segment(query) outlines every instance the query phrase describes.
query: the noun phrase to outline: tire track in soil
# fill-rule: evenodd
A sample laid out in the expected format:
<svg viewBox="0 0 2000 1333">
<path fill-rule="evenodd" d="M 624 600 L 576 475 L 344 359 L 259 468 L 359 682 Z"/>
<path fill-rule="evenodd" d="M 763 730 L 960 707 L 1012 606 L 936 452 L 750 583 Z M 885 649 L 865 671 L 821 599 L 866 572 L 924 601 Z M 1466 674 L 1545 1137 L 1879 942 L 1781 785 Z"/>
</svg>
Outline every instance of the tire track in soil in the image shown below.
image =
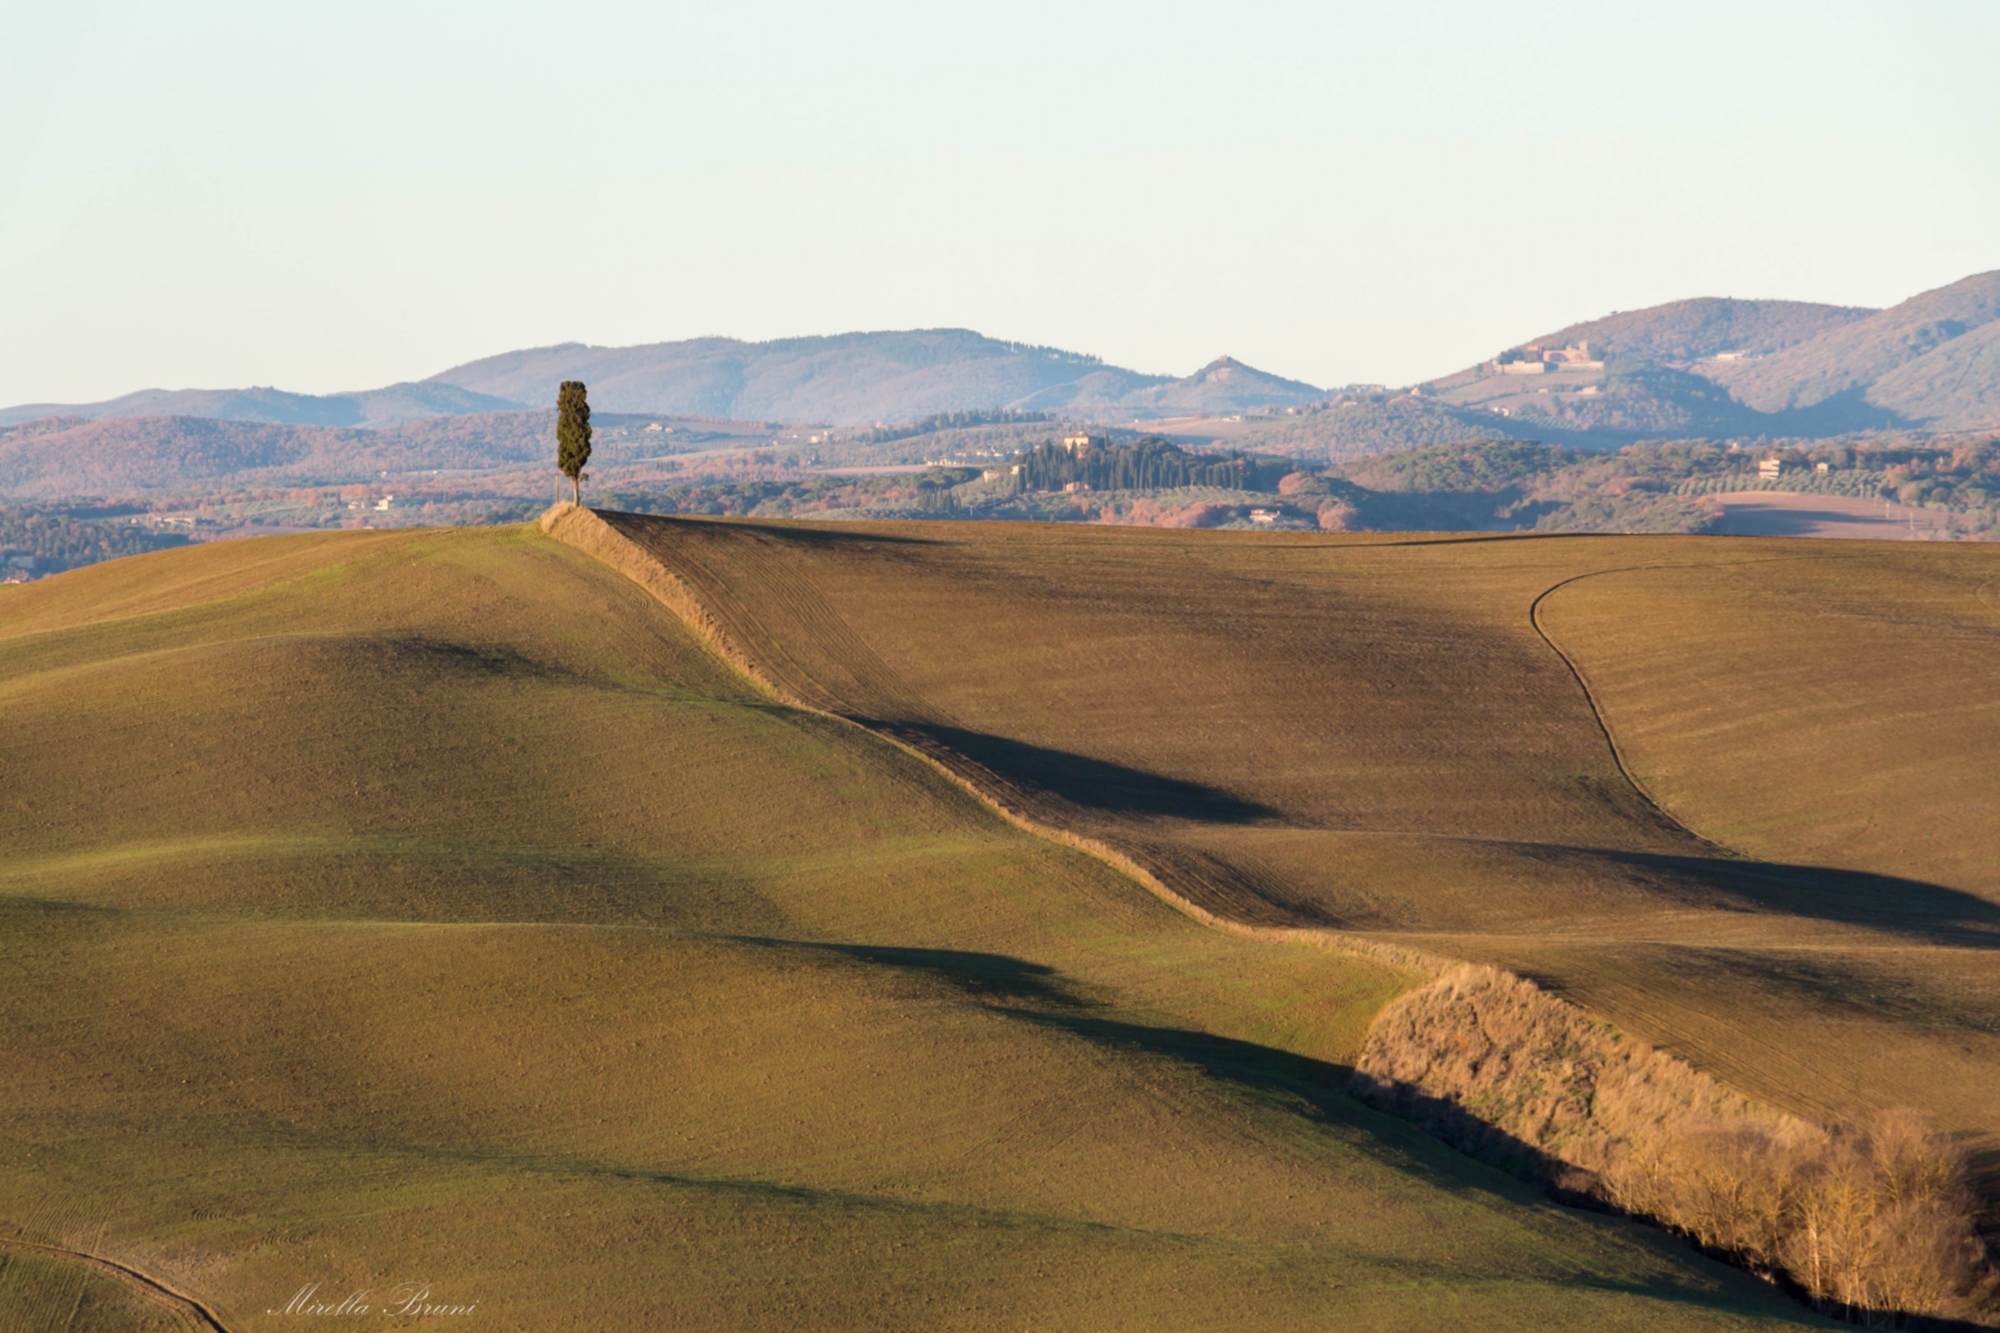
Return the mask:
<svg viewBox="0 0 2000 1333">
<path fill-rule="evenodd" d="M 1616 574 L 1676 568 L 1714 568 L 1714 563 L 1677 565 L 1649 564 L 1591 571 L 1566 578 L 1545 589 L 1533 599 L 1528 610 L 1531 627 L 1552 652 L 1563 662 L 1578 686 L 1619 772 L 1633 792 L 1662 823 L 1698 842 L 1724 858 L 1740 860 L 1740 853 L 1696 831 L 1657 801 L 1632 770 L 1580 665 L 1554 638 L 1542 620 L 1542 606 L 1552 595 L 1564 588 L 1584 580 Z M 1730 562 L 1735 564 L 1769 562 Z"/>
</svg>

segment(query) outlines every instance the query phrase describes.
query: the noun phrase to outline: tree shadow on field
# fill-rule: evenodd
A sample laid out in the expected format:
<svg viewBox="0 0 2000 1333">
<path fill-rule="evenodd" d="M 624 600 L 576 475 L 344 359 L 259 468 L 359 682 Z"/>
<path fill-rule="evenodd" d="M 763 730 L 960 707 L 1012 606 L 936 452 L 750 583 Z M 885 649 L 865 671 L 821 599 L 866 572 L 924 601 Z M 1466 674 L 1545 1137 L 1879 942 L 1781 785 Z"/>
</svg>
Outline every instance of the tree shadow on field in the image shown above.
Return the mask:
<svg viewBox="0 0 2000 1333">
<path fill-rule="evenodd" d="M 1077 1036 L 1095 1045 L 1167 1059 L 1192 1067 L 1212 1079 L 1247 1090 L 1285 1094 L 1295 1110 L 1306 1110 L 1314 1119 L 1352 1124 L 1370 1118 L 1350 1092 L 1354 1067 L 1195 1029 L 1150 1024 L 1114 1015 L 1111 1005 L 1096 999 L 1054 967 L 1003 954 L 952 949 L 804 941 L 766 937 L 729 936 L 738 943 L 829 955 L 947 985 L 992 1014 Z M 1547 1161 L 1530 1145 L 1509 1141 L 1508 1161 Z"/>
<path fill-rule="evenodd" d="M 1812 918 L 1900 934 L 1933 943 L 1981 949 L 2000 949 L 2000 906 L 1969 892 L 1928 882 L 1868 872 L 1747 859 L 1665 855 L 1603 849 L 1580 849 L 1596 859 L 1629 868 L 1658 884 L 1695 886 L 1758 910 Z"/>
<path fill-rule="evenodd" d="M 696 536 L 722 531 L 809 547 L 934 546 L 943 544 L 939 539 L 889 533 L 856 531 L 831 522 L 793 519 L 755 520 L 698 516 L 642 514 L 595 508 L 591 511 L 623 534 L 634 538 L 678 532 Z"/>
<path fill-rule="evenodd" d="M 737 942 L 832 955 L 951 986 L 991 1014 L 1076 1036 L 1096 1046 L 1175 1061 L 1223 1085 L 1277 1099 L 1312 1120 L 1364 1128 L 1404 1151 L 1411 1146 L 1365 1109 L 1372 1107 L 1418 1123 L 1428 1134 L 1517 1178 L 1543 1185 L 1555 1180 L 1563 1165 L 1538 1149 L 1474 1117 L 1457 1105 L 1429 1100 L 1391 1102 L 1373 1088 L 1357 1084 L 1354 1067 L 1195 1029 L 1150 1024 L 1115 1015 L 1107 1003 L 1090 997 L 1055 968 L 1002 954 L 948 949 L 838 943 L 735 936 Z M 1432 1183 L 1458 1189 L 1468 1183 L 1441 1173 Z"/>
<path fill-rule="evenodd" d="M 1246 824 L 1277 818 L 1280 812 L 1221 789 L 1009 738 L 937 724 L 913 723 L 906 727 L 1024 788 L 1048 793 L 1080 808 L 1101 813 L 1176 818 L 1219 824 Z"/>
<path fill-rule="evenodd" d="M 1075 992 L 1054 968 L 1001 954 L 945 949 L 787 940 L 736 936 L 740 942 L 837 955 L 841 957 L 939 981 L 981 1001 L 1045 1004 L 1061 1009 L 1084 1009 L 1096 1004 Z"/>
<path fill-rule="evenodd" d="M 732 937 L 743 943 L 825 953 L 952 986 L 989 1014 L 1081 1040 L 1103 1050 L 1174 1063 L 1201 1076 L 1226 1098 L 1267 1114 L 1288 1115 L 1334 1132 L 1345 1147 L 1448 1196 L 1498 1196 L 1513 1207 L 1540 1199 L 1588 1211 L 1621 1215 L 1590 1193 L 1593 1179 L 1453 1102 L 1427 1096 L 1407 1086 L 1358 1077 L 1354 1067 L 1191 1028 L 1138 1021 L 1093 998 L 1053 967 L 1002 954 L 948 949 Z M 1658 1271 L 1626 1282 L 1583 1271 L 1569 1279 L 1580 1288 L 1623 1291 L 1698 1308 L 1739 1311 L 1750 1308 L 1713 1283 L 1684 1284 Z"/>
</svg>

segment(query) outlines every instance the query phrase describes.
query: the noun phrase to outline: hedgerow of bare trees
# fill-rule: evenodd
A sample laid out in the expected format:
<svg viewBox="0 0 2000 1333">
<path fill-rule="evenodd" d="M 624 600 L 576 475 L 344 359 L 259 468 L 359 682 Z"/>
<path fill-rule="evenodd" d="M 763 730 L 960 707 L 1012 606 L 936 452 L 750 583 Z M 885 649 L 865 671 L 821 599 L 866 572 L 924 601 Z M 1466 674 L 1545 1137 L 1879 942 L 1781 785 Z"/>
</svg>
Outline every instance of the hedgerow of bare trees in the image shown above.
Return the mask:
<svg viewBox="0 0 2000 1333">
<path fill-rule="evenodd" d="M 1759 1107 L 1685 1064 L 1615 1031 L 1517 977 L 1489 968 L 1463 966 L 1400 998 L 1378 1018 L 1357 1068 L 1356 1089 L 1366 1100 L 1418 1120 L 1454 1146 L 1684 1234 L 1707 1251 L 1801 1292 L 1821 1311 L 1872 1326 L 1893 1327 L 1908 1315 L 1963 1318 L 1989 1311 L 1999 1285 L 1974 1225 L 1977 1206 L 1962 1151 L 1914 1110 L 1887 1109 L 1828 1127 Z"/>
</svg>

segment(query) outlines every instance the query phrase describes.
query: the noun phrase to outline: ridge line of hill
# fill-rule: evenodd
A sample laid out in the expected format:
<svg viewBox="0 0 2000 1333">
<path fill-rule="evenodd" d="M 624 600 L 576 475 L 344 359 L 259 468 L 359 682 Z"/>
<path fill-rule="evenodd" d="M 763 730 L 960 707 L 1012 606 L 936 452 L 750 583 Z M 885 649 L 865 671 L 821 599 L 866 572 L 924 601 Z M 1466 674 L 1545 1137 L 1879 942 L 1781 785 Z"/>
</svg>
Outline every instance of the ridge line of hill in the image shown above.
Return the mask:
<svg viewBox="0 0 2000 1333">
<path fill-rule="evenodd" d="M 844 706 L 809 679 L 784 682 L 732 633 L 725 619 L 705 604 L 690 580 L 620 532 L 595 511 L 563 501 L 539 519 L 540 530 L 632 579 L 669 609 L 729 665 L 784 704 L 851 725 L 881 739 L 929 765 L 1013 827 L 1092 856 L 1128 876 L 1166 904 L 1203 925 L 1237 936 L 1309 944 L 1352 952 L 1435 979 L 1461 962 L 1423 951 L 1317 928 L 1268 926 L 1233 920 L 1205 907 L 1173 887 L 1132 852 L 1037 818 L 1022 791 L 984 766 L 916 730 L 871 717 Z"/>
<path fill-rule="evenodd" d="M 150 1302 L 170 1309 L 212 1333 L 232 1333 L 205 1303 L 176 1290 L 165 1282 L 129 1264 L 87 1252 L 10 1236 L 0 1236 L 0 1251 L 15 1250 L 75 1261 L 112 1277 Z"/>
<path fill-rule="evenodd" d="M 1203 925 L 1242 937 L 1309 944 L 1352 952 L 1414 971 L 1430 980 L 1467 965 L 1464 960 L 1322 927 L 1271 926 L 1236 920 L 1205 906 L 1166 881 L 1173 870 L 1146 865 L 1141 853 L 1061 826 L 1035 813 L 1033 798 L 999 774 L 921 731 L 847 706 L 802 670 L 784 674 L 765 662 L 706 600 L 687 570 L 671 569 L 660 553 L 640 546 L 597 511 L 562 501 L 545 512 L 538 523 L 540 530 L 631 579 L 682 620 L 724 662 L 783 704 L 859 728 L 924 762 L 1005 821 L 1021 830 L 1088 854 L 1128 876 L 1166 904 Z M 1549 594 L 1581 578 L 1621 570 L 1602 570 L 1564 580 L 1539 595 L 1529 608 L 1532 627 L 1572 673 L 1623 777 L 1638 797 L 1666 823 L 1731 858 L 1740 854 L 1697 833 L 1659 806 L 1630 772 L 1589 689 L 1566 652 L 1550 638 L 1539 622 L 1538 607 Z M 704 519 L 634 516 L 653 523 L 704 523 Z M 1551 1003 L 1569 1003 L 1549 994 Z"/>
</svg>

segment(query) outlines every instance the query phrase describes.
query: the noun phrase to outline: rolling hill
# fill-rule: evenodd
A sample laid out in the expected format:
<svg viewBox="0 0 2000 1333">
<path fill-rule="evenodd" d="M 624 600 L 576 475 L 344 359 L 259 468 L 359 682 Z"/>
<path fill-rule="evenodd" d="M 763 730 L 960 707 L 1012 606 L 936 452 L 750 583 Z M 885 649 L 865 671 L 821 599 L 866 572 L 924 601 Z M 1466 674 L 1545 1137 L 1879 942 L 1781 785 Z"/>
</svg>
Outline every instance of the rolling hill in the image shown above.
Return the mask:
<svg viewBox="0 0 2000 1333">
<path fill-rule="evenodd" d="M 554 422 L 553 409 L 433 417 L 370 429 L 290 425 L 197 417 L 45 418 L 0 428 L 0 492 L 28 498 L 185 491 L 210 486 L 324 485 L 370 481 L 385 473 L 397 475 L 437 470 L 476 474 L 547 467 Z M 674 424 L 677 442 L 740 438 L 735 432 L 756 431 L 750 439 L 769 439 L 758 426 L 646 417 L 628 418 L 606 413 L 596 418 L 599 435 L 596 456 L 603 464 L 669 452 L 687 444 L 664 444 L 646 428 L 656 423 Z"/>
<path fill-rule="evenodd" d="M 1401 966 L 1352 952 L 1209 930 L 1098 860 L 1009 826 L 907 749 L 758 689 L 616 571 L 533 529 L 350 533 L 234 542 L 116 561 L 0 592 L 0 1319 L 98 1329 L 290 1327 L 308 1289 L 330 1304 L 364 1288 L 378 1308 L 420 1285 L 490 1327 L 1761 1328 L 1813 1322 L 1770 1288 L 1640 1227 L 1555 1206 L 1339 1091 L 1374 1014 L 1413 981 Z M 712 556 L 716 588 L 757 599 L 757 613 L 820 688 L 941 728 L 943 699 L 1000 769 L 1073 765 L 1080 807 L 1171 823 L 1186 811 L 1193 838 L 1270 823 L 1257 804 L 1311 788 L 1285 734 L 1295 720 L 1318 736 L 1378 696 L 1330 698 L 1308 715 L 1233 710 L 1235 695 L 1183 715 L 1162 736 L 1167 752 L 1116 739 L 1216 678 L 1219 598 L 1264 616 L 1287 594 L 1245 582 L 1239 569 L 1299 568 L 1304 547 L 1019 544 L 1038 528 L 986 529 L 997 573 L 1013 568 L 1056 593 L 1049 615 L 992 664 L 947 684 L 938 637 L 1019 593 L 960 580 L 963 611 L 939 598 L 955 560 L 932 529 L 871 532 L 667 525 L 640 535 L 667 554 Z M 1388 709 L 1384 809 L 1427 761 L 1462 751 L 1439 819 L 1543 821 L 1600 827 L 1640 813 L 1578 731 L 1588 725 L 1558 672 L 1497 630 L 1470 642 L 1523 668 L 1524 731 L 1500 751 L 1527 765 L 1528 788 L 1472 773 L 1481 750 L 1431 735 L 1418 708 Z M 1063 648 L 1079 616 L 1141 630 L 1150 580 L 1193 578 L 1183 628 Z M 1416 552 L 1407 589 L 1377 587 L 1351 609 L 1407 597 L 1401 622 L 1417 627 L 1449 603 L 1457 580 Z M 1189 756 L 1242 750 L 1240 729 L 1256 728 L 1269 780 L 1201 769 Z M 1296 697 L 1282 624 L 1265 618 L 1267 697 Z M 1187 683 L 1149 668 L 1111 687 L 1164 643 L 1189 648 Z M 884 570 L 903 569 L 914 600 L 904 632 Z M 856 617 L 844 635 L 821 609 L 832 601 Z"/>
<path fill-rule="evenodd" d="M 583 379 L 592 384 L 593 400 L 611 410 L 849 424 L 909 420 L 935 413 L 972 409 L 1062 410 L 1081 415 L 1158 408 L 1219 411 L 1317 400 L 1324 392 L 1222 358 L 1183 380 L 1107 367 L 1093 357 L 993 340 L 966 330 L 922 330 L 748 343 L 719 338 L 627 348 L 596 348 L 575 344 L 506 354 L 454 368 L 432 378 L 437 383 L 537 402 L 550 398 L 561 379 Z"/>
<path fill-rule="evenodd" d="M 30 404 L 0 410 L 0 425 L 48 417 L 121 418 L 191 418 L 306 426 L 373 428 L 444 416 L 516 410 L 526 405 L 441 384 L 403 383 L 376 390 L 330 395 L 295 394 L 267 387 L 235 390 L 144 390 L 90 405 Z"/>
<path fill-rule="evenodd" d="M 1991 428 L 2000 418 L 2000 320 L 1994 320 L 1953 339 L 1887 373 L 1870 384 L 1865 397 L 1871 405 L 1888 410 L 1903 420 L 1923 420 L 1942 430 L 1977 430 Z"/>
<path fill-rule="evenodd" d="M 2000 272 L 1980 274 L 1919 296 L 1768 356 L 1704 367 L 1704 371 L 1749 407 L 1765 413 L 1804 413 L 1812 409 L 1828 421 L 1893 419 L 1896 424 L 1920 424 L 1936 429 L 1976 429 L 1995 425 L 1996 386 L 2000 386 L 2000 350 L 1990 327 L 2000 318 Z"/>
<path fill-rule="evenodd" d="M 1999 852 L 1982 809 L 1996 783 L 2000 622 L 1988 549 L 1642 537 L 1470 539 L 1195 533 L 1044 525 L 822 528 L 610 516 L 617 529 L 700 591 L 706 606 L 832 707 L 935 743 L 999 776 L 1049 823 L 1115 847 L 1221 918 L 1273 926 L 1319 926 L 1506 966 L 1540 979 L 1759 1098 L 1819 1118 L 1902 1102 L 1922 1106 L 1984 1149 L 2000 1145 Z"/>
<path fill-rule="evenodd" d="M 2000 273 L 1978 274 L 1880 311 L 1795 302 L 1704 299 L 1677 302 L 1569 326 L 1522 345 L 1545 348 L 1588 344 L 1603 370 L 1557 365 L 1553 374 L 1509 377 L 1489 362 L 1431 382 L 1444 404 L 1472 428 L 1481 410 L 1500 416 L 1485 428 L 1489 434 L 1610 442 L 1641 437 L 1824 437 L 1875 429 L 1946 431 L 2000 429 L 2000 369 L 1993 325 L 2000 316 Z"/>
<path fill-rule="evenodd" d="M 1792 301 L 1697 298 L 1626 312 L 1576 324 L 1533 340 L 1537 345 L 1558 347 L 1585 344 L 1602 357 L 1646 364 L 1672 364 L 1702 360 L 1727 352 L 1767 356 L 1879 313 L 1871 309 Z"/>
<path fill-rule="evenodd" d="M 443 371 L 427 380 L 367 392 L 318 396 L 267 389 L 143 391 L 95 404 L 29 404 L 0 411 L 0 426 L 42 418 L 197 418 L 297 426 L 377 428 L 441 417 L 499 413 L 551 404 L 560 381 L 581 378 L 591 385 L 593 407 L 611 413 L 867 425 L 964 410 L 1061 410 L 1080 417 L 1173 411 L 1227 412 L 1316 401 L 1324 391 L 1255 370 L 1224 356 L 1183 380 L 1104 366 L 1096 357 L 994 340 L 963 329 L 849 334 L 754 343 L 716 337 L 616 349 L 573 344 L 505 353 Z"/>
<path fill-rule="evenodd" d="M 1326 392 L 1304 383 L 1274 376 L 1224 356 L 1188 377 L 1131 394 L 1118 406 L 1169 414 L 1194 413 L 1236 413 L 1275 406 L 1302 405 L 1322 400 Z"/>
</svg>

